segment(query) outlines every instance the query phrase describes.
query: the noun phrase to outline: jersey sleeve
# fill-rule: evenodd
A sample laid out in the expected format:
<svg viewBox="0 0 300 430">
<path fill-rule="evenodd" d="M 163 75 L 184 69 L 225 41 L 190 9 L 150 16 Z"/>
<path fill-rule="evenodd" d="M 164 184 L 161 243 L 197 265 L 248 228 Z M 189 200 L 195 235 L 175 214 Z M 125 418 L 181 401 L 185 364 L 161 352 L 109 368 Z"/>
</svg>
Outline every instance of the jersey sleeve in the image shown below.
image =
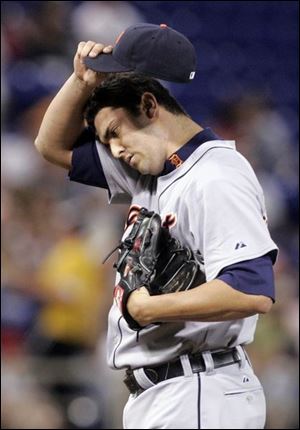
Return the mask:
<svg viewBox="0 0 300 430">
<path fill-rule="evenodd" d="M 226 267 L 218 274 L 217 278 L 225 282 L 233 288 L 244 293 L 249 294 L 261 295 L 269 297 L 275 302 L 275 295 L 274 274 L 272 264 L 272 252 L 260 257 L 250 260 L 243 261 Z"/>
<path fill-rule="evenodd" d="M 72 158 L 72 167 L 69 173 L 69 177 L 71 181 L 73 181 L 92 186 L 108 189 L 108 185 L 105 177 L 99 156 L 98 156 L 94 142 L 88 142 L 83 145 L 73 149 Z"/>
<path fill-rule="evenodd" d="M 96 147 L 99 158 L 100 158 L 104 174 L 108 185 L 110 197 L 110 203 L 130 203 L 135 192 L 140 175 L 138 171 L 125 164 L 122 160 L 115 159 L 112 155 L 108 147 L 96 141 Z"/>
<path fill-rule="evenodd" d="M 138 172 L 132 169 L 123 162 L 113 158 L 108 148 L 96 141 L 94 135 L 90 129 L 85 129 L 74 146 L 72 157 L 72 166 L 69 172 L 69 177 L 71 181 L 75 181 L 83 184 L 108 189 L 109 199 L 110 203 L 129 203 L 133 195 L 139 175 Z"/>
<path fill-rule="evenodd" d="M 202 202 L 200 206 L 202 210 L 198 215 L 198 221 L 202 224 L 197 228 L 203 232 L 200 238 L 201 252 L 204 258 L 206 277 L 208 281 L 215 278 L 223 268 L 242 261 L 255 259 L 272 251 L 273 264 L 276 258 L 278 248 L 271 238 L 268 230 L 266 213 L 262 189 L 258 186 L 249 181 L 247 175 L 240 174 L 233 179 L 224 176 L 208 182 L 202 189 L 201 198 Z"/>
</svg>

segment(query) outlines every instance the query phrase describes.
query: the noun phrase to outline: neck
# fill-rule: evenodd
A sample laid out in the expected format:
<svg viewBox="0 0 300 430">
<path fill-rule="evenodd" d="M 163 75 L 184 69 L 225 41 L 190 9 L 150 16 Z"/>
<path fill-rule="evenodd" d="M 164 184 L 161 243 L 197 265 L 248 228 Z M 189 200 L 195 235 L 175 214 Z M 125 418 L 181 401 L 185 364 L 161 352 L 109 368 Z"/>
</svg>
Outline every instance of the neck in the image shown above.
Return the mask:
<svg viewBox="0 0 300 430">
<path fill-rule="evenodd" d="M 198 133 L 204 129 L 201 126 L 188 117 L 183 115 L 177 116 L 171 115 L 172 118 L 169 123 L 170 127 L 168 151 L 168 157 L 175 152 L 189 141 L 194 136 Z"/>
</svg>

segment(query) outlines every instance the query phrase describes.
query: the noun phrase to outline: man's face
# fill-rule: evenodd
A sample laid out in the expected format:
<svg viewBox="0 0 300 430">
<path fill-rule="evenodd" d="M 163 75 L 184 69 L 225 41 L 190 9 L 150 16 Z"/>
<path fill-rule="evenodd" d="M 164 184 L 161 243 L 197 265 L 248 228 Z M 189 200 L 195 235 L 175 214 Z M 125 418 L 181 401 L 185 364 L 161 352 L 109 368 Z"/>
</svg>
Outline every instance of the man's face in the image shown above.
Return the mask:
<svg viewBox="0 0 300 430">
<path fill-rule="evenodd" d="M 133 119 L 124 108 L 117 108 L 105 107 L 100 110 L 95 118 L 95 126 L 101 143 L 109 146 L 112 154 L 116 158 L 121 159 L 133 168 L 137 170 L 142 174 L 158 175 L 163 169 L 167 156 L 166 140 L 164 134 L 156 122 L 149 119 L 143 112 L 138 119 Z"/>
</svg>

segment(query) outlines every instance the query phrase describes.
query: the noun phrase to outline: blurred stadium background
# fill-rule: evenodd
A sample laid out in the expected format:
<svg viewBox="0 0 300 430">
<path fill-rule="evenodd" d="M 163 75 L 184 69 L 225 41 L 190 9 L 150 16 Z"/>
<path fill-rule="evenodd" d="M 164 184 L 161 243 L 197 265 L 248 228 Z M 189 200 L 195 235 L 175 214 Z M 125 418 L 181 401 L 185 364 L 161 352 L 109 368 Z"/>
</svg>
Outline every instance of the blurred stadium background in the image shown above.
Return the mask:
<svg viewBox="0 0 300 430">
<path fill-rule="evenodd" d="M 67 173 L 43 161 L 34 149 L 33 143 L 42 117 L 52 97 L 72 71 L 72 60 L 78 41 L 89 39 L 111 44 L 123 29 L 136 22 L 166 23 L 187 35 L 194 44 L 198 54 L 198 71 L 194 82 L 187 85 L 167 84 L 170 89 L 190 114 L 203 125 L 211 127 L 224 138 L 236 139 L 238 148 L 252 163 L 265 191 L 271 234 L 281 249 L 276 268 L 277 301 L 270 313 L 260 318 L 255 341 L 247 348 L 266 392 L 268 413 L 266 429 L 299 429 L 298 412 L 299 399 L 298 388 L 298 296 L 298 136 L 298 1 L 2 1 L 1 35 L 2 187 L 2 259 L 1 304 L 2 366 L 1 429 L 78 429 L 121 428 L 121 412 L 127 396 L 121 373 L 109 371 L 105 362 L 105 334 L 113 280 L 110 261 L 102 266 L 101 260 L 119 240 L 127 207 L 107 207 L 105 192 L 69 182 Z"/>
</svg>

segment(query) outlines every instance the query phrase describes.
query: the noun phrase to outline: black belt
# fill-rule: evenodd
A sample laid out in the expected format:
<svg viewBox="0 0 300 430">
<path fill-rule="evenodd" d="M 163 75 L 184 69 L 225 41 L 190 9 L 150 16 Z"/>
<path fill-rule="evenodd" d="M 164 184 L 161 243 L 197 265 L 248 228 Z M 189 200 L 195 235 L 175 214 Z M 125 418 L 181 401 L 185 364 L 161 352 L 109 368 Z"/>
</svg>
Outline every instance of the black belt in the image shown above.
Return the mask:
<svg viewBox="0 0 300 430">
<path fill-rule="evenodd" d="M 158 366 L 146 367 L 143 369 L 147 377 L 155 384 L 157 384 L 168 379 L 184 375 L 180 357 L 174 361 L 165 363 Z M 241 361 L 241 358 L 236 348 L 226 350 L 213 353 L 210 353 L 214 363 L 214 368 L 218 368 L 230 365 Z M 127 368 L 124 382 L 131 394 L 139 394 L 144 390 L 138 383 L 134 375 L 133 370 Z M 202 372 L 206 370 L 205 362 L 201 353 L 197 353 L 192 355 L 188 355 L 192 370 L 193 373 Z"/>
</svg>

